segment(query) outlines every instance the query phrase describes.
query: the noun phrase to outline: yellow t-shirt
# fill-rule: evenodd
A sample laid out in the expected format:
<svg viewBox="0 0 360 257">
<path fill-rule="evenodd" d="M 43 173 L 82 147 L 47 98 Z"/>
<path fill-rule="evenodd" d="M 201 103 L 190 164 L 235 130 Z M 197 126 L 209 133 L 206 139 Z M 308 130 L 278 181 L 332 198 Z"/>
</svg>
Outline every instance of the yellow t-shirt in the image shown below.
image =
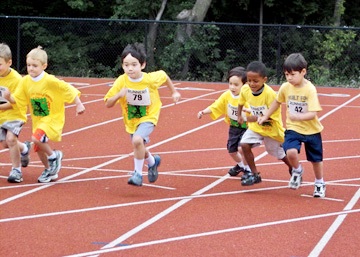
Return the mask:
<svg viewBox="0 0 360 257">
<path fill-rule="evenodd" d="M 54 76 L 44 72 L 44 76 L 39 81 L 35 81 L 28 75 L 22 78 L 19 84 L 19 86 L 14 95 L 15 100 L 19 106 L 29 106 L 32 120 L 32 131 L 35 132 L 37 128 L 44 131 L 49 139 L 56 142 L 61 141 L 61 136 L 65 121 L 65 103 L 70 103 L 74 102 L 76 96 L 80 96 L 80 91 L 71 85 L 64 81 L 59 79 Z"/>
<path fill-rule="evenodd" d="M 27 118 L 26 116 L 27 108 L 26 106 L 21 108 L 16 104 L 12 104 L 12 109 L 4 110 L 0 110 L 0 124 L 2 124 L 7 121 L 11 121 L 18 120 L 25 122 L 26 122 Z M 12 94 L 14 93 L 22 77 L 16 70 L 12 69 L 11 69 L 10 73 L 6 76 L 4 77 L 0 77 L 0 86 L 7 87 L 11 93 Z"/>
<path fill-rule="evenodd" d="M 276 93 L 271 87 L 264 83 L 264 88 L 262 93 L 258 96 L 254 96 L 248 84 L 246 84 L 241 88 L 239 101 L 239 105 L 243 105 L 246 103 L 248 103 L 252 116 L 263 116 L 268 110 L 271 104 L 276 98 Z M 270 117 L 270 121 L 260 125 L 256 122 L 248 122 L 248 129 L 249 129 L 265 137 L 269 137 L 274 139 L 280 142 L 284 141 L 284 129 L 282 121 L 281 111 L 280 106 Z"/>
<path fill-rule="evenodd" d="M 314 119 L 306 121 L 291 121 L 289 118 L 289 113 L 296 113 L 317 112 L 322 110 L 318 99 L 316 87 L 309 81 L 302 87 L 296 87 L 291 84 L 287 82 L 283 83 L 279 90 L 277 97 L 277 101 L 281 103 L 286 103 L 287 109 L 286 127 L 288 130 L 292 130 L 305 135 L 309 135 L 318 133 L 322 131 L 323 127 L 316 115 Z"/>
<path fill-rule="evenodd" d="M 224 121 L 231 126 L 238 127 L 246 128 L 247 127 L 246 123 L 244 123 L 240 125 L 237 120 L 238 114 L 238 106 L 239 96 L 234 96 L 231 92 L 230 90 L 226 90 L 214 103 L 212 103 L 209 107 L 211 111 L 210 117 L 214 120 L 218 119 L 220 116 L 224 115 Z"/>
<path fill-rule="evenodd" d="M 127 133 L 133 134 L 136 130 L 139 124 L 145 122 L 150 122 L 156 125 L 158 121 L 162 104 L 159 94 L 158 88 L 165 83 L 167 79 L 167 75 L 163 70 L 147 73 L 143 72 L 143 76 L 141 80 L 135 82 L 129 79 L 129 77 L 125 74 L 119 76 L 115 81 L 111 88 L 104 97 L 104 101 L 112 97 L 124 88 L 128 89 L 127 95 L 119 99 L 118 102 L 122 109 L 123 119 Z"/>
</svg>

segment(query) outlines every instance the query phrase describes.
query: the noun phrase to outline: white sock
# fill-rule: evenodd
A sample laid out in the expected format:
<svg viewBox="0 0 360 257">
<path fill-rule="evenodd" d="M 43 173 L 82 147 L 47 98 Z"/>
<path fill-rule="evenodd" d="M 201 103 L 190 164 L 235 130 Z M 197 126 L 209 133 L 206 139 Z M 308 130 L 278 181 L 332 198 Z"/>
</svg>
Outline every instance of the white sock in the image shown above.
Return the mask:
<svg viewBox="0 0 360 257">
<path fill-rule="evenodd" d="M 299 166 L 299 167 L 295 169 L 294 167 L 294 171 L 298 173 L 302 173 L 303 169 L 302 171 L 302 167 L 300 163 Z"/>
<path fill-rule="evenodd" d="M 146 158 L 146 159 L 148 166 L 148 167 L 152 167 L 155 163 L 155 160 L 151 153 L 149 151 L 148 155 L 149 154 L 148 158 Z"/>
<path fill-rule="evenodd" d="M 142 175 L 142 171 L 144 163 L 144 159 L 138 159 L 134 158 L 134 161 L 135 171 L 141 175 Z"/>
<path fill-rule="evenodd" d="M 320 179 L 315 179 L 315 183 L 323 183 L 324 185 L 324 179 L 322 178 Z"/>
<path fill-rule="evenodd" d="M 47 157 L 49 158 L 47 159 L 55 159 L 56 157 L 56 155 L 54 151 L 53 151 L 51 155 Z"/>
<path fill-rule="evenodd" d="M 23 152 L 22 150 L 21 154 L 26 154 L 29 150 L 26 144 L 24 142 L 23 144 Z"/>
<path fill-rule="evenodd" d="M 239 167 L 244 168 L 245 167 L 242 161 L 241 160 L 238 164 Z"/>
<path fill-rule="evenodd" d="M 250 169 L 249 165 L 244 165 L 245 170 L 250 171 Z"/>
</svg>

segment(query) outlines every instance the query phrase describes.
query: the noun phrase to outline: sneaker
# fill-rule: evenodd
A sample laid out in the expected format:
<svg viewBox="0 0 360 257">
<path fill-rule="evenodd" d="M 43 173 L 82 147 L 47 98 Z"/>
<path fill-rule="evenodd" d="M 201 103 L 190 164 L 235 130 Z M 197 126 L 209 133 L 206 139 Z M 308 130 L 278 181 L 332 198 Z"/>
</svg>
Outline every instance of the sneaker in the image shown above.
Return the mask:
<svg viewBox="0 0 360 257">
<path fill-rule="evenodd" d="M 19 183 L 23 181 L 23 179 L 21 171 L 17 169 L 13 168 L 10 172 L 8 179 L 8 182 L 13 183 Z"/>
<path fill-rule="evenodd" d="M 39 183 L 46 183 L 54 180 L 58 178 L 58 173 L 51 175 L 50 169 L 45 169 L 39 177 L 38 180 Z"/>
<path fill-rule="evenodd" d="M 27 167 L 29 163 L 30 159 L 29 155 L 31 148 L 31 143 L 29 141 L 25 141 L 24 144 L 26 144 L 26 145 L 28 149 L 27 153 L 23 154 L 21 152 L 21 163 L 22 167 Z"/>
<path fill-rule="evenodd" d="M 142 184 L 143 180 L 142 175 L 135 171 L 129 179 L 128 182 L 128 184 L 138 186 L 142 186 Z"/>
<path fill-rule="evenodd" d="M 299 172 L 293 171 L 292 174 L 291 178 L 289 182 L 289 188 L 294 189 L 298 189 L 300 187 L 302 180 L 302 175 L 303 171 L 302 170 L 299 174 Z"/>
<path fill-rule="evenodd" d="M 54 150 L 56 157 L 53 159 L 49 159 L 49 167 L 50 175 L 54 175 L 59 173 L 61 166 L 61 162 L 63 157 L 63 153 L 59 150 Z"/>
<path fill-rule="evenodd" d="M 148 168 L 148 180 L 150 183 L 154 183 L 157 179 L 158 177 L 158 173 L 157 168 L 160 164 L 161 163 L 161 159 L 159 155 L 154 155 L 155 163 L 154 165 Z"/>
<path fill-rule="evenodd" d="M 316 198 L 321 198 L 325 197 L 326 187 L 325 183 L 315 183 L 315 187 L 313 195 Z"/>
<path fill-rule="evenodd" d="M 241 181 L 241 185 L 246 186 L 252 185 L 258 183 L 260 183 L 262 180 L 260 174 L 261 173 L 248 173 L 248 176 Z"/>
<path fill-rule="evenodd" d="M 242 181 L 248 178 L 248 177 L 251 173 L 251 171 L 249 170 L 244 170 L 244 172 L 242 176 L 241 177 L 241 181 Z"/>
<path fill-rule="evenodd" d="M 237 164 L 229 170 L 228 173 L 231 176 L 237 176 L 240 172 L 244 172 L 245 171 L 243 167 L 241 167 Z"/>
<path fill-rule="evenodd" d="M 60 170 L 61 166 L 61 161 L 63 157 L 63 153 L 61 151 L 57 150 L 55 150 L 56 158 L 52 159 L 49 159 L 49 169 L 45 169 L 41 175 L 38 179 L 38 182 L 43 183 L 49 182 L 58 178 L 58 174 Z"/>
</svg>

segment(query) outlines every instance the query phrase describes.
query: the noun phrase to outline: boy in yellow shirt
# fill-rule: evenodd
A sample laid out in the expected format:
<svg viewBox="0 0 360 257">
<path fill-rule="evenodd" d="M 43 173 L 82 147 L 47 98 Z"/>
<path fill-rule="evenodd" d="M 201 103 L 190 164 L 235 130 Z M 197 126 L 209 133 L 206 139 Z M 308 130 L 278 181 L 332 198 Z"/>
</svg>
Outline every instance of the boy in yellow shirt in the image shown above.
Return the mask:
<svg viewBox="0 0 360 257">
<path fill-rule="evenodd" d="M 12 168 L 7 182 L 16 183 L 23 181 L 21 167 L 27 167 L 29 162 L 30 142 L 25 141 L 24 144 L 17 139 L 27 118 L 26 117 L 27 108 L 20 108 L 15 104 L 8 102 L 0 105 L 0 141 L 4 148 L 9 148 L 10 157 L 12 164 Z M 13 93 L 17 87 L 19 82 L 21 79 L 21 75 L 15 70 L 11 68 L 12 62 L 12 54 L 8 45 L 4 43 L 0 43 L 0 85 L 2 89 L 0 92 L 0 96 Z"/>
<path fill-rule="evenodd" d="M 243 67 L 236 67 L 230 70 L 228 75 L 229 89 L 224 92 L 216 101 L 206 108 L 198 113 L 199 120 L 205 114 L 209 114 L 212 119 L 217 119 L 223 115 L 225 116 L 224 120 L 229 126 L 227 149 L 230 156 L 237 164 L 228 171 L 229 176 L 237 176 L 241 171 L 245 174 L 249 172 L 249 167 L 245 159 L 240 145 L 240 141 L 247 128 L 246 122 L 239 124 L 238 121 L 238 108 L 239 94 L 242 86 L 247 82 L 246 71 Z M 245 108 L 243 108 L 243 114 L 245 117 Z"/>
<path fill-rule="evenodd" d="M 60 142 L 65 121 L 65 103 L 76 103 L 76 114 L 81 114 L 86 110 L 80 99 L 80 91 L 71 85 L 45 72 L 48 62 L 48 57 L 46 52 L 40 46 L 33 49 L 27 54 L 26 61 L 28 74 L 21 79 L 20 83 L 11 100 L 19 106 L 29 106 L 32 122 L 32 140 L 34 144 L 34 150 L 38 155 L 45 168 L 38 180 L 39 183 L 45 183 L 57 179 L 61 166 L 61 161 L 63 157 L 62 151 L 58 150 L 53 150 L 49 144 L 49 141 Z"/>
<path fill-rule="evenodd" d="M 145 160 L 148 165 L 148 179 L 150 183 L 156 182 L 158 176 L 157 167 L 160 165 L 161 159 L 159 155 L 153 156 L 145 145 L 150 141 L 150 136 L 158 122 L 159 117 L 162 104 L 159 95 L 158 88 L 162 85 L 166 85 L 171 91 L 173 100 L 175 103 L 180 99 L 180 95 L 174 86 L 171 80 L 165 72 L 161 70 L 148 73 L 142 71 L 146 65 L 146 55 L 144 45 L 139 43 L 134 43 L 126 46 L 121 55 L 122 63 L 122 67 L 125 73 L 117 78 L 113 85 L 104 98 L 106 107 L 111 108 L 118 102 L 122 109 L 124 123 L 126 130 L 131 136 L 131 140 L 134 150 L 134 172 L 128 181 L 129 185 L 142 186 L 143 181 L 142 172 Z"/>
<path fill-rule="evenodd" d="M 315 86 L 309 81 L 305 77 L 307 69 L 307 63 L 304 57 L 299 53 L 293 53 L 287 57 L 283 65 L 283 69 L 287 82 L 281 85 L 276 99 L 272 104 L 267 114 L 260 118 L 258 122 L 262 124 L 282 103 L 286 103 L 287 109 L 285 139 L 283 146 L 290 162 L 293 168 L 289 186 L 292 189 L 299 189 L 304 171 L 299 161 L 299 155 L 302 143 L 304 143 L 307 160 L 312 163 L 313 169 L 315 176 L 315 187 L 313 197 L 325 197 L 326 188 L 323 176 L 323 153 L 321 132 L 323 127 L 318 118 L 317 113 L 322 110 L 320 105 Z"/>
<path fill-rule="evenodd" d="M 241 183 L 244 186 L 251 185 L 261 182 L 261 177 L 255 164 L 252 148 L 258 146 L 263 143 L 267 152 L 271 155 L 284 162 L 288 167 L 290 173 L 292 168 L 282 146 L 284 139 L 284 131 L 281 113 L 281 109 L 277 108 L 269 118 L 266 123 L 258 124 L 258 118 L 266 114 L 271 104 L 276 97 L 276 93 L 271 87 L 267 85 L 266 67 L 262 62 L 254 61 L 247 66 L 247 84 L 241 88 L 238 111 L 240 114 L 245 103 L 249 105 L 251 116 L 247 117 L 248 128 L 241 140 L 241 146 L 245 157 L 251 172 Z M 238 119 L 239 123 L 243 122 L 243 117 L 239 114 Z"/>
</svg>

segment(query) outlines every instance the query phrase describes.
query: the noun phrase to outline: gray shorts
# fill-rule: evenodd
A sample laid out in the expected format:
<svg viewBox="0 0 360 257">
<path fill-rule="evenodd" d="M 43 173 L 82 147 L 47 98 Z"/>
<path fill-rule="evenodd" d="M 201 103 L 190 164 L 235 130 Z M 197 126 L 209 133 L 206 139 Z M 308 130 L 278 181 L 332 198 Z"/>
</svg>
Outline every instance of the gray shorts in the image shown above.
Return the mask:
<svg viewBox="0 0 360 257">
<path fill-rule="evenodd" d="M 20 133 L 24 124 L 24 122 L 22 121 L 17 120 L 13 121 L 8 121 L 2 124 L 0 128 L 0 141 L 5 141 L 6 139 L 6 135 L 8 131 L 12 132 L 14 135 L 19 136 Z"/>
<path fill-rule="evenodd" d="M 280 160 L 282 160 L 286 155 L 281 143 L 269 137 L 265 137 L 255 132 L 248 129 L 247 129 L 242 138 L 240 143 L 243 144 L 251 144 L 253 148 L 259 146 L 263 143 L 267 152 L 271 155 L 275 157 Z"/>
<path fill-rule="evenodd" d="M 145 143 L 149 143 L 150 139 L 150 135 L 153 131 L 155 126 L 153 123 L 149 122 L 143 122 L 145 123 L 141 123 L 137 128 L 134 134 L 131 135 L 131 138 L 135 135 L 142 137 Z"/>
</svg>

